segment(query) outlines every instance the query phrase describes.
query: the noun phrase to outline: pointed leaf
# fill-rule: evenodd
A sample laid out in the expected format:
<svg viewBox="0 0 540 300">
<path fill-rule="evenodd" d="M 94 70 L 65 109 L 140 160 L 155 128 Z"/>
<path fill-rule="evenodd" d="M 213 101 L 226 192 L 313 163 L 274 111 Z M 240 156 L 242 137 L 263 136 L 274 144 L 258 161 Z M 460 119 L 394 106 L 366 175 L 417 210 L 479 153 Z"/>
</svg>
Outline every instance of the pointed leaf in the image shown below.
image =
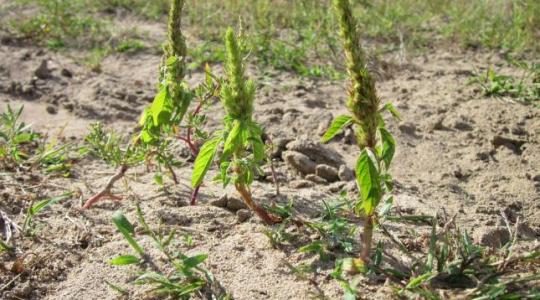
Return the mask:
<svg viewBox="0 0 540 300">
<path fill-rule="evenodd" d="M 395 153 L 396 143 L 393 137 L 386 129 L 381 127 L 379 130 L 381 136 L 381 140 L 382 144 L 380 156 L 383 161 L 384 162 L 387 169 L 388 169 Z"/>
<path fill-rule="evenodd" d="M 367 148 L 363 149 L 359 158 L 355 169 L 357 182 L 360 188 L 361 200 L 360 207 L 357 206 L 357 213 L 359 212 L 359 208 L 363 208 L 366 214 L 367 215 L 371 215 L 375 208 L 378 204 L 382 195 L 379 173 L 375 156 L 372 151 Z"/>
<path fill-rule="evenodd" d="M 136 264 L 140 263 L 140 259 L 138 257 L 131 255 L 123 255 L 114 258 L 110 260 L 109 261 L 108 263 L 112 265 L 123 265 Z"/>
<path fill-rule="evenodd" d="M 389 102 L 385 104 L 381 110 L 382 111 L 389 111 L 392 116 L 398 120 L 401 120 L 401 118 L 400 114 L 392 103 Z"/>
<path fill-rule="evenodd" d="M 205 142 L 205 143 L 201 148 L 197 157 L 195 161 L 194 166 L 191 183 L 193 188 L 199 186 L 204 178 L 213 161 L 219 145 L 222 140 L 221 136 L 218 136 L 211 139 Z"/>
<path fill-rule="evenodd" d="M 206 254 L 199 254 L 185 259 L 183 262 L 184 266 L 188 268 L 189 269 L 196 267 L 207 259 L 208 255 Z"/>
<path fill-rule="evenodd" d="M 166 123 L 170 119 L 171 113 L 170 94 L 169 96 L 168 90 L 166 86 L 161 88 L 160 92 L 156 95 L 152 104 L 150 110 L 152 114 L 154 125 L 158 126 Z"/>
<path fill-rule="evenodd" d="M 336 135 L 344 128 L 349 125 L 352 121 L 352 117 L 345 115 L 340 115 L 334 119 L 329 128 L 323 136 L 322 138 L 322 142 L 325 143 L 332 139 Z"/>
<path fill-rule="evenodd" d="M 136 251 L 141 255 L 144 255 L 144 250 L 133 237 L 134 229 L 133 225 L 129 221 L 120 211 L 116 211 L 112 217 L 113 221 L 117 228 L 121 233 L 130 245 Z"/>
<path fill-rule="evenodd" d="M 223 158 L 225 159 L 231 156 L 236 149 L 240 147 L 241 147 L 242 129 L 243 129 L 242 122 L 238 120 L 234 120 L 232 124 L 232 127 L 228 135 L 223 147 Z"/>
</svg>

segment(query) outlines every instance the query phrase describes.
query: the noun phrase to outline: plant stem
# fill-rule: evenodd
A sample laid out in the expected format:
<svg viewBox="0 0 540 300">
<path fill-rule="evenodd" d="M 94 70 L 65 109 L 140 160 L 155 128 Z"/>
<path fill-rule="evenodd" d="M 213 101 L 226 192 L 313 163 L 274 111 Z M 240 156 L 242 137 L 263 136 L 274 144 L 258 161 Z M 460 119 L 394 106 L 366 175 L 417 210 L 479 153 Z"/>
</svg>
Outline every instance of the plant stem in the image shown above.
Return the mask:
<svg viewBox="0 0 540 300">
<path fill-rule="evenodd" d="M 373 215 L 369 215 L 365 217 L 364 225 L 364 229 L 363 233 L 361 237 L 363 246 L 362 249 L 360 257 L 365 261 L 368 261 L 365 259 L 369 259 L 370 255 L 372 241 L 374 224 L 373 223 L 374 220 Z"/>
<path fill-rule="evenodd" d="M 236 189 L 241 196 L 247 206 L 258 215 L 261 220 L 267 225 L 271 225 L 280 222 L 281 220 L 279 217 L 271 215 L 263 208 L 258 205 L 254 201 L 250 192 L 246 188 L 244 184 L 240 183 L 235 184 Z"/>
<path fill-rule="evenodd" d="M 126 165 L 121 165 L 117 170 L 115 174 L 111 177 L 109 179 L 105 187 L 99 192 L 93 196 L 88 199 L 83 206 L 83 209 L 88 209 L 94 204 L 106 196 L 115 200 L 121 200 L 121 197 L 116 196 L 112 195 L 111 190 L 115 182 L 121 179 L 125 174 L 129 167 Z"/>
</svg>

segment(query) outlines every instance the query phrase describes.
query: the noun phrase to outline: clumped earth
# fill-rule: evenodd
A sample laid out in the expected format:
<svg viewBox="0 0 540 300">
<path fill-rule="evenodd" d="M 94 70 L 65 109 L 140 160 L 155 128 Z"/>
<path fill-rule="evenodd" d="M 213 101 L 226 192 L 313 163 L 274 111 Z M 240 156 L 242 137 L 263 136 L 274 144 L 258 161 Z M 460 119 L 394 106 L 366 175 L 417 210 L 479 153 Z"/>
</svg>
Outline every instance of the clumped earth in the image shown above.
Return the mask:
<svg viewBox="0 0 540 300">
<path fill-rule="evenodd" d="M 109 266 L 107 260 L 130 250 L 111 222 L 111 212 L 120 209 L 133 220 L 135 215 L 134 201 L 139 201 L 150 225 L 159 223 L 192 237 L 193 244 L 184 246 L 182 250 L 189 254 L 208 253 L 206 266 L 235 299 L 304 299 L 318 294 L 334 300 L 343 294 L 338 283 L 329 277 L 334 265 L 318 261 L 315 255 L 273 248 L 264 232 L 265 228 L 256 217 L 250 217 L 231 189 L 224 192 L 219 184 L 205 183 L 197 206 L 189 206 L 192 161 L 174 169 L 181 183 L 175 185 L 169 179 L 161 189 L 143 168 L 129 171 L 126 184 L 118 183 L 115 190 L 124 195 L 125 201 L 101 201 L 91 210 L 81 211 L 81 203 L 103 186 L 114 170 L 97 160 L 85 158 L 73 165 L 73 177 L 65 178 L 17 172 L 11 177 L 1 176 L 0 209 L 17 224 L 23 224 L 27 202 L 75 190 L 80 194 L 45 210 L 37 220 L 39 234 L 33 239 L 17 240 L 17 247 L 26 254 L 23 265 L 26 271 L 18 274 L 11 271 L 16 258 L 2 253 L 0 280 L 1 299 L 122 299 L 104 280 L 126 287 L 134 276 L 124 268 Z M 522 247 L 529 250 L 538 249 L 540 237 L 540 111 L 534 107 L 485 96 L 478 86 L 469 84 L 472 75 L 486 70 L 487 66 L 496 65 L 506 74 L 521 74 L 498 54 L 438 48 L 400 63 L 389 53 L 374 65 L 380 97 L 393 102 L 401 113 L 402 121 L 388 121 L 389 130 L 394 133 L 398 146 L 392 169 L 395 184 L 396 210 L 415 215 L 445 213 L 450 216 L 456 215 L 456 224 L 469 232 L 475 241 L 496 249 L 510 240 L 502 214 L 513 223 L 520 221 L 519 235 L 525 242 Z M 81 142 L 90 123 L 98 121 L 125 134 L 134 133 L 141 111 L 153 99 L 160 56 L 156 54 L 113 55 L 103 60 L 100 73 L 89 70 L 71 55 L 55 53 L 3 36 L 0 46 L 0 100 L 2 112 L 9 103 L 12 107 L 25 106 L 23 119 L 39 131 L 66 141 Z M 352 132 L 347 130 L 327 146 L 319 142 L 333 117 L 345 113 L 346 82 L 301 78 L 291 73 L 251 67 L 249 72 L 258 82 L 255 118 L 273 139 L 276 146 L 274 153 L 281 196 L 277 196 L 269 171 L 253 184 L 254 198 L 261 203 L 294 201 L 296 211 L 313 218 L 323 206 L 323 201 L 337 198 L 342 189 L 355 193 L 354 175 L 350 169 L 358 153 Z M 383 281 L 362 286 L 366 298 L 389 295 Z M 299 279 L 286 264 L 315 266 L 307 281 Z M 215 128 L 224 114 L 217 102 L 208 111 L 208 128 Z M 412 224 L 391 227 L 394 235 L 405 237 Z M 196 69 L 186 78 L 190 82 L 200 82 L 205 73 Z M 132 298 L 145 298 L 143 288 L 136 288 Z M 414 225 L 414 231 L 428 232 L 431 226 Z M 165 28 L 155 26 L 154 36 L 164 36 Z M 188 153 L 184 145 L 179 144 L 179 153 Z"/>
</svg>

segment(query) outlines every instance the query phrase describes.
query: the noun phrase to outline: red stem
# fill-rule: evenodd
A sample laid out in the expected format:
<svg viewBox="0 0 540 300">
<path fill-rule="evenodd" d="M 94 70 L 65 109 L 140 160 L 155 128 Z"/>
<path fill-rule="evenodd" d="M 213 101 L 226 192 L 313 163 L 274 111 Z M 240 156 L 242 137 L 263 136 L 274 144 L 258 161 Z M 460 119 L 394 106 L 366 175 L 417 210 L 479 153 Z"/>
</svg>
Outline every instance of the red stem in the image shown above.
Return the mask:
<svg viewBox="0 0 540 300">
<path fill-rule="evenodd" d="M 111 190 L 115 182 L 121 179 L 125 174 L 128 169 L 128 165 L 121 165 L 117 170 L 115 174 L 110 178 L 109 179 L 105 187 L 99 192 L 93 196 L 88 199 L 83 206 L 83 209 L 87 209 L 104 197 L 109 197 L 113 199 L 119 200 L 122 198 L 115 196 L 112 195 Z"/>
</svg>

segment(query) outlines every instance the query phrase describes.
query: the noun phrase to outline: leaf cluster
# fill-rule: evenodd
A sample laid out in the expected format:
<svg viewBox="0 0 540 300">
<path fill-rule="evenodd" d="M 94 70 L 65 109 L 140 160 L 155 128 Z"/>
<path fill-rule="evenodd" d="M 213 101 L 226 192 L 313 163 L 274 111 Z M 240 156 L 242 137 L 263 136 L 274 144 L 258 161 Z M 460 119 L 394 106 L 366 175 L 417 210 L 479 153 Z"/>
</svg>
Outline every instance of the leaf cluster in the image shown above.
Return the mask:
<svg viewBox="0 0 540 300">
<path fill-rule="evenodd" d="M 224 129 L 217 131 L 201 148 L 195 161 L 192 179 L 192 187 L 199 186 L 212 163 L 219 149 L 223 149 L 220 156 L 220 173 L 217 178 L 226 185 L 230 182 L 244 184 L 249 186 L 253 181 L 260 164 L 266 158 L 265 145 L 262 139 L 262 129 L 252 118 L 255 87 L 253 81 L 245 79 L 241 48 L 233 31 L 230 27 L 225 36 L 225 42 L 227 49 L 227 60 L 225 65 L 227 80 L 222 84 L 220 98 L 226 113 L 224 120 Z"/>
<path fill-rule="evenodd" d="M 85 154 L 83 150 L 71 144 L 65 144 L 58 142 L 55 138 L 46 143 L 47 137 L 32 130 L 32 126 L 19 120 L 24 109 L 23 105 L 16 111 L 8 105 L 6 111 L 0 114 L 0 164 L 3 168 L 12 169 L 17 166 L 34 167 L 40 167 L 48 174 L 60 174 L 66 177 L 71 175 L 71 166 L 72 161 L 79 159 Z"/>
<path fill-rule="evenodd" d="M 201 265 L 207 258 L 207 254 L 200 254 L 192 256 L 188 256 L 179 251 L 177 243 L 175 241 L 176 233 L 173 229 L 170 233 L 165 234 L 161 231 L 156 232 L 150 228 L 146 221 L 139 205 L 137 205 L 137 214 L 138 220 L 143 229 L 144 234 L 151 238 L 155 246 L 166 258 L 167 267 L 172 267 L 173 271 L 166 273 L 162 272 L 159 267 L 155 265 L 152 258 L 140 243 L 136 240 L 135 226 L 120 212 L 116 212 L 112 218 L 116 227 L 131 247 L 136 253 L 136 255 L 128 254 L 118 256 L 109 260 L 110 265 L 122 266 L 135 264 L 139 265 L 142 269 L 133 283 L 139 285 L 148 285 L 152 287 L 151 291 L 163 296 L 171 297 L 175 299 L 189 299 L 195 294 L 200 294 L 202 289 L 206 287 L 214 281 L 212 274 L 205 270 Z"/>
<path fill-rule="evenodd" d="M 485 74 L 473 77 L 471 80 L 472 83 L 478 83 L 486 96 L 503 97 L 508 97 L 524 103 L 540 106 L 540 65 L 534 65 L 530 67 L 526 66 L 528 69 L 522 78 L 518 79 L 512 76 L 504 75 L 496 73 L 494 69 L 490 67 Z"/>
</svg>

